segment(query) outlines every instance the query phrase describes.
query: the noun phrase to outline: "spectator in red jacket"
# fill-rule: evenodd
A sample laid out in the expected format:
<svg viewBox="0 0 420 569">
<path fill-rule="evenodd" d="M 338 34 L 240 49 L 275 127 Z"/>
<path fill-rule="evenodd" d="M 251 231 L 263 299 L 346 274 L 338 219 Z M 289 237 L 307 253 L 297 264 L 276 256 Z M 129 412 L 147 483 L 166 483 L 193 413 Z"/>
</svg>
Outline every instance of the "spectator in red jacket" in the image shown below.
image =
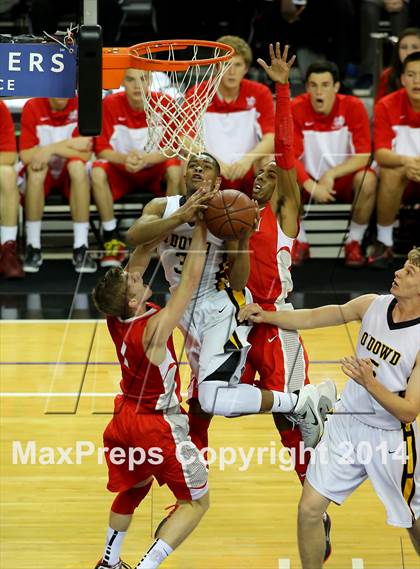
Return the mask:
<svg viewBox="0 0 420 569">
<path fill-rule="evenodd" d="M 402 200 L 420 196 L 420 51 L 412 53 L 405 58 L 401 80 L 403 88 L 390 94 L 379 101 L 374 110 L 374 136 L 375 158 L 380 166 L 380 179 L 377 208 L 377 241 L 369 258 L 371 266 L 379 268 L 386 268 L 393 259 L 393 225 Z"/>
<path fill-rule="evenodd" d="M 384 96 L 401 88 L 401 76 L 403 69 L 403 63 L 405 59 L 410 53 L 420 50 L 420 28 L 412 27 L 405 29 L 400 35 L 397 43 L 394 49 L 390 67 L 385 68 L 381 74 L 377 91 L 375 97 L 375 104 Z"/>
<path fill-rule="evenodd" d="M 181 170 L 179 159 L 173 158 L 168 159 L 161 153 L 156 151 L 148 152 L 145 147 L 148 140 L 148 128 L 141 84 L 150 81 L 150 74 L 139 70 L 129 68 L 126 71 L 123 83 L 124 91 L 107 96 L 103 102 L 103 126 L 101 135 L 95 139 L 96 156 L 101 160 L 94 162 L 92 171 L 93 193 L 101 218 L 105 253 L 101 260 L 101 267 L 119 266 L 124 259 L 126 246 L 119 237 L 113 207 L 114 201 L 137 188 L 159 196 L 180 194 Z M 167 95 L 151 93 L 152 102 L 158 98 L 160 105 L 169 106 L 172 101 Z"/>
<path fill-rule="evenodd" d="M 320 203 L 336 202 L 353 203 L 352 216 L 345 248 L 345 264 L 350 267 L 361 267 L 366 261 L 361 249 L 361 242 L 375 204 L 377 180 L 375 172 L 368 167 L 371 151 L 370 125 L 366 109 L 360 100 L 352 96 L 339 94 L 338 68 L 334 63 L 321 61 L 309 66 L 306 76 L 306 93 L 295 98 L 291 105 L 294 122 L 295 153 L 298 181 L 302 188 L 304 201 L 313 200 Z M 292 253 L 293 264 L 301 264 L 310 254 L 303 222 Z"/>
<path fill-rule="evenodd" d="M 17 233 L 19 198 L 15 171 L 14 166 L 17 156 L 15 131 L 13 121 L 7 106 L 0 100 L 0 237 L 1 241 L 0 252 L 0 274 L 7 278 L 23 278 L 24 274 L 21 261 L 17 253 Z"/>
<path fill-rule="evenodd" d="M 77 130 L 77 113 L 78 103 L 76 97 L 71 99 L 63 98 L 39 98 L 29 99 L 23 107 L 21 121 L 20 156 L 26 170 L 25 209 L 26 217 L 26 239 L 27 243 L 24 264 L 25 272 L 37 273 L 42 264 L 41 245 L 41 221 L 46 197 L 53 188 L 58 188 L 69 199 L 73 223 L 74 240 L 73 247 L 73 262 L 76 272 L 84 272 L 91 273 L 96 271 L 96 263 L 88 252 L 90 187 L 86 164 L 90 157 L 92 144 L 90 138 L 80 137 Z"/>
<path fill-rule="evenodd" d="M 252 52 L 250 47 L 243 39 L 236 36 L 223 36 L 217 40 L 234 48 L 236 54 L 233 58 L 230 66 L 223 76 L 218 91 L 210 102 L 204 116 L 204 140 L 207 152 L 216 157 L 221 167 L 222 180 L 221 189 L 231 188 L 240 190 L 251 196 L 255 173 L 274 151 L 274 107 L 272 94 L 267 86 L 244 78 L 252 62 Z M 193 86 L 186 94 L 187 99 L 195 90 L 199 95 L 205 88 L 205 81 L 201 85 Z"/>
</svg>

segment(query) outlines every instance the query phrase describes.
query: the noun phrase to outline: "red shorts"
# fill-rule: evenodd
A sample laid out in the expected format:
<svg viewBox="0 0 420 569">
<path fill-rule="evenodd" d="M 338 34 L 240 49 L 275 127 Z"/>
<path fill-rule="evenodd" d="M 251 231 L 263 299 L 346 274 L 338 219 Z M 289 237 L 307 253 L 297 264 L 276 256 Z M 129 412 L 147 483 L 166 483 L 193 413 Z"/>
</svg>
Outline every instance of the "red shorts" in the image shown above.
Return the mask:
<svg viewBox="0 0 420 569">
<path fill-rule="evenodd" d="M 61 171 L 58 176 L 53 176 L 50 169 L 48 171 L 46 177 L 44 181 L 44 193 L 47 197 L 53 189 L 57 189 L 68 199 L 70 198 L 70 194 L 71 184 L 70 177 L 67 168 L 68 164 L 73 161 L 78 161 L 85 162 L 79 158 L 70 158 L 65 160 Z M 24 176 L 26 169 L 25 167 L 19 172 L 19 176 Z"/>
<path fill-rule="evenodd" d="M 108 468 L 108 489 L 113 492 L 121 492 L 130 488 L 152 476 L 162 485 L 167 484 L 177 500 L 197 500 L 208 491 L 207 478 L 207 471 L 197 449 L 190 440 L 187 414 L 180 408 L 179 412 L 171 414 L 142 413 L 137 410 L 137 402 L 120 395 L 115 398 L 114 415 L 104 432 L 104 447 L 109 449 L 106 453 Z"/>
<path fill-rule="evenodd" d="M 123 165 L 112 164 L 106 161 L 95 161 L 92 167 L 99 167 L 105 170 L 114 200 L 121 198 L 126 194 L 138 190 L 142 190 L 151 192 L 156 196 L 165 196 L 164 180 L 167 171 L 170 166 L 179 165 L 179 159 L 172 158 L 163 162 L 141 170 L 136 173 L 128 173 Z"/>
<path fill-rule="evenodd" d="M 285 392 L 292 392 L 300 389 L 309 382 L 308 371 L 308 357 L 301 338 L 296 331 L 283 330 L 274 325 L 264 324 L 257 324 L 251 330 L 248 336 L 248 340 L 251 345 L 247 358 L 245 369 L 240 383 L 254 384 L 260 388 Z M 259 381 L 255 381 L 256 371 L 260 377 Z"/>
<path fill-rule="evenodd" d="M 336 203 L 341 203 L 352 204 L 354 197 L 354 191 L 353 184 L 355 175 L 364 170 L 363 168 L 351 174 L 338 178 L 334 179 L 334 189 L 336 192 L 335 199 L 336 197 Z M 307 191 L 303 191 L 302 194 L 303 202 L 308 203 L 310 199 L 310 195 Z M 372 168 L 368 168 L 368 172 L 376 173 Z"/>
<path fill-rule="evenodd" d="M 252 196 L 252 192 L 255 175 L 253 167 L 243 176 L 245 177 L 234 180 L 230 180 L 223 177 L 222 178 L 220 190 L 229 189 L 233 189 L 241 191 L 250 197 Z"/>
</svg>

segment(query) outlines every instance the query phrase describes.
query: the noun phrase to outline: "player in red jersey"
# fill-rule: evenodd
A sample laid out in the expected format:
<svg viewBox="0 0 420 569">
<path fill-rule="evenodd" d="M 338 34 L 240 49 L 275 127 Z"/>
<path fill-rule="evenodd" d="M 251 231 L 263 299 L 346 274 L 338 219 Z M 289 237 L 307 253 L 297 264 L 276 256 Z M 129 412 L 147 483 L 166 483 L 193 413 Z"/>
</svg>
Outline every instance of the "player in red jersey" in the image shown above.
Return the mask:
<svg viewBox="0 0 420 569">
<path fill-rule="evenodd" d="M 26 170 L 25 206 L 26 220 L 26 237 L 27 243 L 24 264 L 25 272 L 37 273 L 42 264 L 41 245 L 41 220 L 46 196 L 54 188 L 59 188 L 69 200 L 73 222 L 74 241 L 73 246 L 73 263 L 77 272 L 90 273 L 97 271 L 96 263 L 88 252 L 90 185 L 86 165 L 91 153 L 91 138 L 79 137 L 77 129 L 77 113 L 78 103 L 76 97 L 71 99 L 61 98 L 36 98 L 28 100 L 23 108 L 21 120 L 20 156 Z"/>
<path fill-rule="evenodd" d="M 95 287 L 93 297 L 98 308 L 107 314 L 107 324 L 115 345 L 122 372 L 121 395 L 116 396 L 114 416 L 104 431 L 104 445 L 108 450 L 106 455 L 109 475 L 108 490 L 119 493 L 112 504 L 104 554 L 96 569 L 121 569 L 129 567 L 120 560 L 120 550 L 135 509 L 146 496 L 155 478 L 160 485 L 167 484 L 177 499 L 178 509 L 157 530 L 156 539 L 135 569 L 155 569 L 192 532 L 209 506 L 207 472 L 196 447 L 191 442 L 188 430 L 188 417 L 180 406 L 180 377 L 172 337 L 173 330 L 177 326 L 199 283 L 205 260 L 207 231 L 204 225 L 200 222 L 195 224 L 190 251 L 186 257 L 179 285 L 163 310 L 148 302 L 152 291 L 143 283 L 142 277 L 150 256 L 147 251 L 137 248 L 126 270 L 112 267 Z M 207 191 L 201 190 L 190 201 L 187 212 L 190 222 L 197 221 L 196 217 Z M 113 454 L 118 452 L 118 461 L 113 459 Z"/>
<path fill-rule="evenodd" d="M 179 160 L 175 158 L 168 159 L 160 152 L 147 152 L 146 147 L 148 131 L 144 102 L 139 82 L 150 82 L 150 73 L 130 68 L 125 73 L 123 84 L 125 90 L 108 96 L 103 100 L 103 127 L 101 135 L 95 138 L 95 150 L 99 160 L 94 162 L 92 172 L 93 194 L 101 217 L 105 254 L 101 261 L 102 267 L 119 266 L 124 257 L 125 245 L 118 236 L 116 220 L 113 209 L 113 202 L 137 188 L 155 195 L 177 195 L 180 189 L 181 171 Z M 157 96 L 161 105 L 170 105 L 172 101 L 167 95 L 151 93 L 151 105 Z"/>
<path fill-rule="evenodd" d="M 23 278 L 24 274 L 21 261 L 17 253 L 17 231 L 19 199 L 16 176 L 14 165 L 16 161 L 16 136 L 12 118 L 6 105 L 0 100 L 0 237 L 1 241 L 0 250 L 0 274 L 7 278 Z"/>
<path fill-rule="evenodd" d="M 375 158 L 380 166 L 380 179 L 377 209 L 377 240 L 368 259 L 370 266 L 377 268 L 386 268 L 392 263 L 393 255 L 393 227 L 402 199 L 418 198 L 420 194 L 420 51 L 415 51 L 406 57 L 403 64 L 403 73 L 401 77 L 403 88 L 381 99 L 374 109 L 374 136 Z"/>
<path fill-rule="evenodd" d="M 204 135 L 206 150 L 216 157 L 221 167 L 222 180 L 221 189 L 230 188 L 240 190 L 251 196 L 254 173 L 274 150 L 274 111 L 272 95 L 267 86 L 261 83 L 244 78 L 252 62 L 252 52 L 250 47 L 243 39 L 236 36 L 223 36 L 217 40 L 234 48 L 235 54 L 228 69 L 223 76 L 218 91 L 210 102 L 204 115 Z M 200 85 L 192 87 L 187 93 L 187 97 L 196 91 L 198 95 L 206 88 L 206 81 Z"/>
<path fill-rule="evenodd" d="M 294 122 L 295 155 L 298 181 L 303 190 L 303 198 L 306 203 L 310 198 L 321 203 L 340 201 L 346 203 L 353 203 L 352 216 L 345 247 L 345 264 L 350 267 L 359 267 L 365 264 L 366 260 L 361 251 L 361 243 L 375 204 L 377 180 L 375 172 L 367 168 L 371 152 L 370 124 L 366 109 L 360 100 L 353 96 L 337 94 L 340 86 L 337 66 L 331 62 L 316 62 L 308 67 L 306 78 L 306 93 L 295 98 L 292 103 L 292 110 Z M 309 244 L 302 224 L 293 252 L 293 264 L 300 264 L 309 257 Z"/>
</svg>

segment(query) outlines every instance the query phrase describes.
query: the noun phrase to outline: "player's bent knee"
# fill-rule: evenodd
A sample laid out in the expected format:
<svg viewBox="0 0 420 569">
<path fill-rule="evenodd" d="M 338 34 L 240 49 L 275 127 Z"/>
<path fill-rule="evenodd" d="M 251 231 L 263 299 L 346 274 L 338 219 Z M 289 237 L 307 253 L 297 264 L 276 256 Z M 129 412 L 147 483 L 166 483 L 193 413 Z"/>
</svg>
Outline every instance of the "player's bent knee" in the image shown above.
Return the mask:
<svg viewBox="0 0 420 569">
<path fill-rule="evenodd" d="M 5 190 L 8 188 L 13 187 L 16 183 L 16 174 L 13 166 L 7 165 L 0 165 L 0 179 L 1 181 L 0 186 L 0 190 Z"/>
<path fill-rule="evenodd" d="M 107 175 L 105 171 L 102 167 L 93 167 L 92 171 L 91 172 L 91 178 L 94 185 L 101 185 L 107 182 Z"/>
<path fill-rule="evenodd" d="M 149 481 L 146 485 L 139 487 L 134 487 L 119 493 L 115 499 L 111 507 L 112 512 L 123 515 L 132 515 L 141 502 L 147 495 L 152 485 L 153 481 Z"/>
<path fill-rule="evenodd" d="M 299 519 L 304 521 L 311 522 L 316 522 L 323 518 L 322 517 L 324 510 L 323 506 L 310 498 L 307 496 L 303 495 L 299 503 L 298 508 L 298 515 Z"/>
<path fill-rule="evenodd" d="M 67 165 L 67 169 L 69 173 L 71 179 L 78 180 L 80 180 L 86 177 L 87 177 L 86 167 L 84 162 L 80 160 L 71 160 Z"/>
</svg>

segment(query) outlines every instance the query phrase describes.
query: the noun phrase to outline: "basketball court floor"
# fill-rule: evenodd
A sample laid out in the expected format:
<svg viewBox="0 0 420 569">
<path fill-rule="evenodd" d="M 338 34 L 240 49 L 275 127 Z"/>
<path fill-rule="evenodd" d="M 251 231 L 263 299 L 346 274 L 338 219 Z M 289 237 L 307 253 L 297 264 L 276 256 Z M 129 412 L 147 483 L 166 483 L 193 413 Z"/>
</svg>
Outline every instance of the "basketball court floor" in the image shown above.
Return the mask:
<svg viewBox="0 0 420 569">
<path fill-rule="evenodd" d="M 74 310 L 73 282 L 57 260 L 54 269 L 48 263 L 39 274 L 29 277 L 24 284 L 0 283 L 1 315 L 0 329 L 1 423 L 1 501 L 2 545 L 0 563 L 2 569 L 91 569 L 101 555 L 112 496 L 106 489 L 106 467 L 101 461 L 102 431 L 111 417 L 113 396 L 118 390 L 120 375 L 115 353 L 103 320 L 98 320 L 88 302 L 84 310 Z M 210 444 L 214 449 L 210 475 L 211 507 L 198 529 L 163 565 L 169 569 L 291 569 L 299 567 L 296 539 L 296 514 L 300 485 L 284 454 L 270 415 L 229 419 L 218 418 L 213 421 L 210 432 Z M 383 507 L 367 481 L 342 507 L 331 506 L 333 554 L 326 567 L 333 569 L 416 569 L 419 565 L 406 531 L 386 526 Z M 310 373 L 313 383 L 332 377 L 341 389 L 345 381 L 338 362 L 342 356 L 353 353 L 357 334 L 357 325 L 303 332 L 311 363 Z M 309 269 L 298 269 L 295 274 L 296 290 L 304 291 L 294 301 L 309 306 L 344 300 L 367 289 L 384 291 L 392 273 L 372 274 L 371 279 L 339 268 L 335 279 L 336 291 L 317 288 L 316 277 L 310 282 L 308 276 L 323 273 L 316 260 Z M 134 566 L 146 550 L 154 530 L 173 501 L 168 491 L 156 486 L 137 512 L 124 546 L 123 558 Z M 98 275 L 91 275 L 79 286 L 78 295 L 87 294 Z M 187 385 L 188 370 L 185 354 L 180 353 L 184 393 Z M 41 301 L 37 311 L 31 304 L 31 295 L 40 293 Z M 176 346 L 182 351 L 181 337 L 177 333 Z"/>
</svg>

